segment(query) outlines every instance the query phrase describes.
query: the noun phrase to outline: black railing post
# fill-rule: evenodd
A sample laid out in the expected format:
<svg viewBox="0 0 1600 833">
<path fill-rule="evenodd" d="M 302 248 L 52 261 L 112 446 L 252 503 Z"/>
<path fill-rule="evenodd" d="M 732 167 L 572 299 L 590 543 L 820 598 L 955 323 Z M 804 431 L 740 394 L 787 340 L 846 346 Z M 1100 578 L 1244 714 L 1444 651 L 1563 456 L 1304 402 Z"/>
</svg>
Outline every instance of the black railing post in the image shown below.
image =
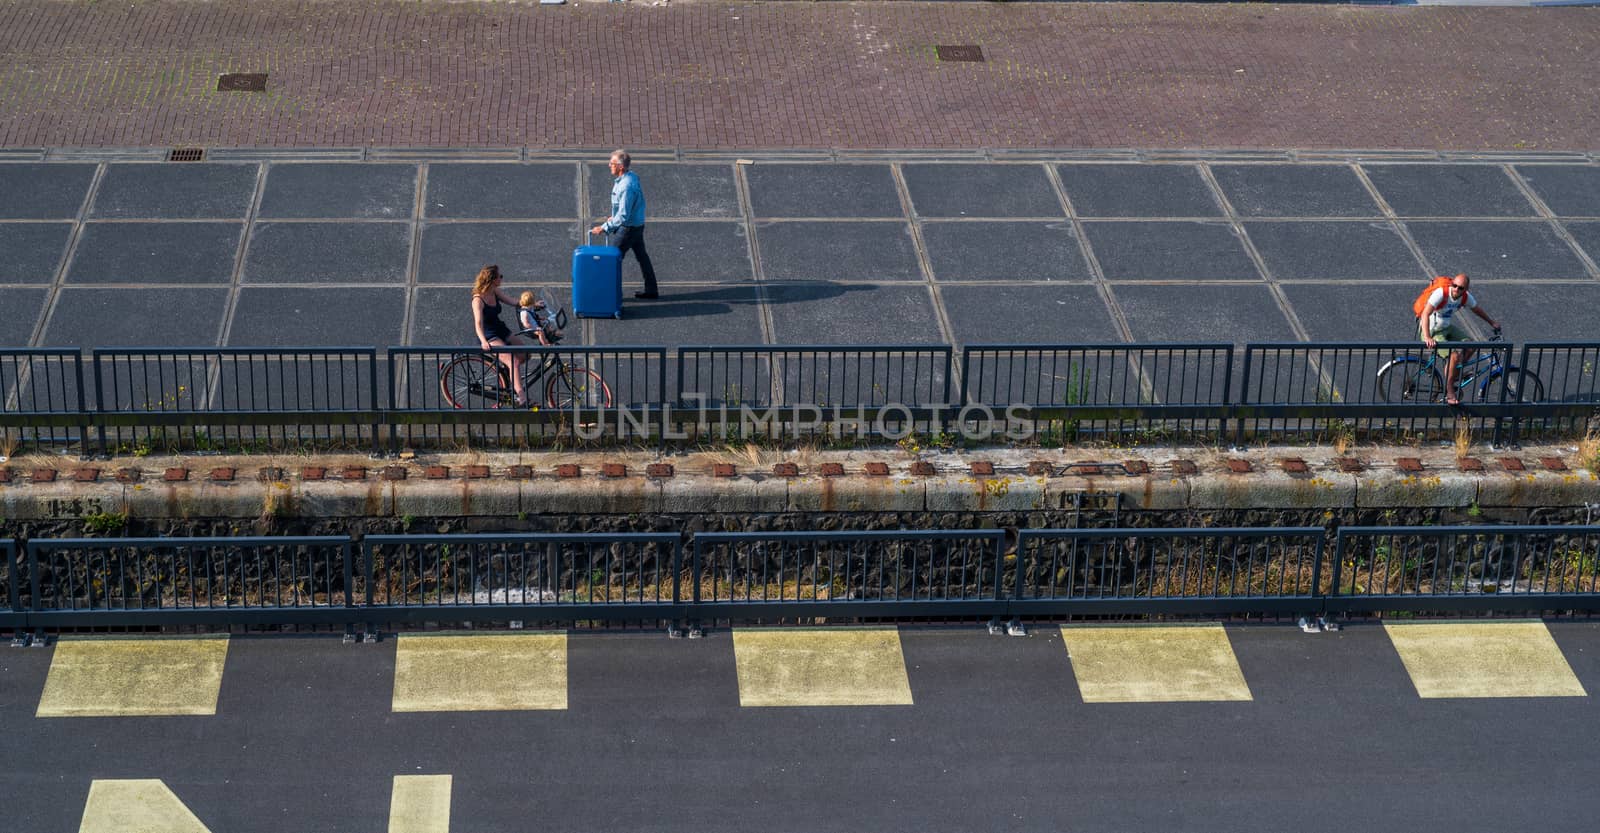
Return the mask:
<svg viewBox="0 0 1600 833">
<path fill-rule="evenodd" d="M 101 359 L 98 348 L 92 354 L 95 389 L 95 410 L 97 414 L 103 415 L 106 410 L 102 378 Z M 109 456 L 109 449 L 107 441 L 105 420 L 102 418 L 98 420 L 97 430 L 100 447 L 101 456 Z M 81 354 L 78 359 L 81 363 Z"/>
<path fill-rule="evenodd" d="M 76 382 L 76 412 L 81 416 L 79 441 L 82 456 L 88 457 L 89 453 L 89 430 L 90 418 L 85 395 L 85 381 L 83 369 L 83 359 L 81 351 L 74 351 L 72 361 Z M 104 436 L 102 427 L 101 442 L 101 455 L 105 454 Z"/>
<path fill-rule="evenodd" d="M 672 564 L 672 602 L 675 606 L 681 604 L 681 585 L 682 563 L 683 541 L 681 537 L 673 543 Z"/>
<path fill-rule="evenodd" d="M 353 541 L 347 540 L 342 546 L 342 567 L 345 602 L 344 607 L 349 608 L 356 608 L 354 588 L 354 571 L 355 545 Z M 361 548 L 366 558 L 370 562 L 370 556 L 367 552 L 367 545 L 363 540 Z M 368 595 L 370 599 L 370 580 L 368 586 Z"/>
<path fill-rule="evenodd" d="M 1333 572 L 1329 589 L 1324 598 L 1323 603 L 1325 609 L 1329 599 L 1341 596 L 1340 586 L 1342 582 L 1342 572 L 1346 549 L 1346 534 L 1344 529 L 1340 528 L 1334 532 L 1334 545 Z"/>
<path fill-rule="evenodd" d="M 375 458 L 381 456 L 382 452 L 381 425 L 384 420 L 384 415 L 380 409 L 377 383 L 378 379 L 377 371 L 378 363 L 377 348 L 367 348 L 366 354 L 368 361 L 369 400 L 365 403 L 373 414 L 373 421 L 369 424 L 372 435 L 372 454 Z M 392 391 L 393 381 L 391 372 L 390 386 L 392 399 Z"/>
<path fill-rule="evenodd" d="M 1311 591 L 1312 600 L 1320 605 L 1319 615 L 1327 615 L 1327 599 L 1321 588 L 1322 563 L 1326 550 L 1327 530 L 1316 538 L 1315 557 L 1313 567 Z"/>
<path fill-rule="evenodd" d="M 1253 348 L 1247 344 L 1245 348 L 1240 389 L 1240 404 L 1245 405 L 1250 404 L 1249 390 Z M 1233 411 L 1233 419 L 1235 426 L 1235 448 L 1243 448 L 1245 440 L 1245 419 L 1230 407 L 1225 407 L 1225 411 Z M 1224 396 L 1224 406 L 1231 405 L 1231 389 L 1232 375 L 1230 371 L 1226 384 Z M 1231 369 L 1233 349 L 1230 345 L 1227 351 L 1227 363 Z"/>
</svg>

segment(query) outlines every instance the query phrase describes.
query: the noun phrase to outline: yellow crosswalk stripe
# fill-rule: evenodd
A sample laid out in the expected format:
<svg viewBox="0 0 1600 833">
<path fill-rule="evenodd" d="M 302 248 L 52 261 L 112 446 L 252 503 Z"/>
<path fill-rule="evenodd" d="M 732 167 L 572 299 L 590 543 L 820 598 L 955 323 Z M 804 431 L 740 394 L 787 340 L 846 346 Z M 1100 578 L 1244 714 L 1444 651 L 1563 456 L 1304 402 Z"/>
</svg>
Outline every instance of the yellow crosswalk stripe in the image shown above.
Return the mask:
<svg viewBox="0 0 1600 833">
<path fill-rule="evenodd" d="M 1421 698 L 1584 697 L 1586 693 L 1543 621 L 1504 621 L 1500 622 L 1466 622 L 1384 623 L 1385 629 Z"/>
<path fill-rule="evenodd" d="M 402 634 L 397 641 L 392 709 L 396 712 L 559 710 L 568 707 L 567 638 L 565 632 L 479 635 Z"/>
<path fill-rule="evenodd" d="M 449 833 L 452 775 L 398 775 L 394 777 L 389 819 L 388 833 Z"/>
<path fill-rule="evenodd" d="M 65 639 L 57 643 L 35 716 L 47 717 L 183 715 L 215 715 L 229 642 L 226 636 L 191 638 Z"/>
<path fill-rule="evenodd" d="M 1062 625 L 1061 631 L 1083 701 L 1100 703 L 1131 702 L 1244 701 L 1253 699 L 1225 631 L 1220 625 L 1095 627 Z"/>
<path fill-rule="evenodd" d="M 160 779 L 97 779 L 92 782 L 78 833 L 210 833 L 209 828 L 201 822 L 177 796 Z"/>
<path fill-rule="evenodd" d="M 912 697 L 898 630 L 892 628 L 769 629 L 735 629 L 733 637 L 741 706 L 813 706 L 912 705 Z"/>
</svg>

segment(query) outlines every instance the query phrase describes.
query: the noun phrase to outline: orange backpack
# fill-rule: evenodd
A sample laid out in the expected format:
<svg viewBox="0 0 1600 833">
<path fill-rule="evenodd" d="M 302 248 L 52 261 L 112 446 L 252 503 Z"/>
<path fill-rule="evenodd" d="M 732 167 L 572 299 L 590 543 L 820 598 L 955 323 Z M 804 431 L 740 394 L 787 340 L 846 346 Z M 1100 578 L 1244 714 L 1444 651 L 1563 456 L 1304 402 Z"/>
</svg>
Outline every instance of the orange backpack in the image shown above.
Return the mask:
<svg viewBox="0 0 1600 833">
<path fill-rule="evenodd" d="M 1422 293 L 1416 299 L 1413 304 L 1414 316 L 1420 318 L 1426 308 L 1429 297 L 1435 290 L 1444 289 L 1448 299 L 1448 290 L 1453 278 L 1444 276 L 1440 276 L 1433 279 Z"/>
</svg>

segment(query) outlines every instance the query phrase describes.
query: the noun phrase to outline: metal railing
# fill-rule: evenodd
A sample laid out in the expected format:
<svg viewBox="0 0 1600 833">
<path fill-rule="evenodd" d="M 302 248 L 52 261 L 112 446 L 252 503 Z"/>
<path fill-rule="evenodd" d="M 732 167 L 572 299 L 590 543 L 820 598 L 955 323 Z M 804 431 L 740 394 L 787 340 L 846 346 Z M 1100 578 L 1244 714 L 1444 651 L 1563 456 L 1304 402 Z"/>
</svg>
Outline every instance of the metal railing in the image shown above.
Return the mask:
<svg viewBox="0 0 1600 833">
<path fill-rule="evenodd" d="M 292 443 L 301 445 L 370 444 L 376 452 L 380 438 L 377 399 L 379 391 L 377 351 L 372 348 L 192 348 L 184 349 L 95 349 L 93 357 L 96 420 L 102 452 L 164 449 L 209 450 L 220 447 L 257 448 Z"/>
<path fill-rule="evenodd" d="M 426 621 L 581 621 L 759 619 L 794 617 L 892 618 L 1123 615 L 1319 614 L 1367 611 L 1600 611 L 1600 526 L 1479 526 L 1471 527 L 1351 527 L 1329 532 L 1316 528 L 816 531 L 725 533 L 666 533 L 371 536 L 360 542 L 338 537 L 33 540 L 19 563 L 10 544 L 0 546 L 7 607 L 0 611 L 0 626 L 19 629 L 179 625 L 366 624 Z"/>
<path fill-rule="evenodd" d="M 1452 439 L 1462 433 L 1501 444 L 1585 434 L 1600 420 L 1600 342 L 1455 345 L 1479 351 L 1462 376 L 1459 407 L 1445 405 L 1442 359 L 1430 365 L 1418 343 L 1100 345 L 974 344 L 960 351 L 944 345 L 605 347 L 513 347 L 492 351 L 533 368 L 522 408 L 495 364 L 474 348 L 426 347 L 364 348 L 95 350 L 88 361 L 72 350 L 0 350 L 0 455 L 24 445 L 78 445 L 90 453 L 253 448 L 286 443 L 399 448 L 471 445 L 523 447 L 597 440 L 733 438 L 771 432 L 899 439 L 911 432 L 1039 442 L 1211 442 Z"/>
<path fill-rule="evenodd" d="M 694 425 L 698 433 L 714 432 L 727 437 L 779 431 L 807 432 L 848 425 L 858 433 L 906 434 L 941 430 L 941 411 L 952 402 L 952 349 L 945 345 L 848 345 L 834 346 L 752 345 L 744 346 L 687 346 L 678 348 L 674 375 L 676 386 L 675 422 Z"/>
<path fill-rule="evenodd" d="M 357 591 L 362 603 L 390 620 L 438 619 L 440 609 L 479 611 L 479 615 L 496 618 L 497 609 L 521 609 L 528 618 L 614 618 L 669 619 L 679 615 L 679 583 L 683 567 L 681 535 L 659 533 L 624 533 L 616 534 L 565 534 L 390 536 L 366 536 L 361 545 L 363 583 Z"/>
<path fill-rule="evenodd" d="M 1040 439 L 1068 443 L 1096 439 L 1124 440 L 1141 437 L 1189 441 L 1214 439 L 1222 433 L 1229 415 L 1234 346 L 1227 344 L 1113 345 L 1072 345 L 974 344 L 962 351 L 962 403 L 986 409 L 980 414 L 967 407 L 961 416 L 1005 421 L 1010 428 L 1020 427 Z"/>
<path fill-rule="evenodd" d="M 24 621 L 24 615 L 18 583 L 20 576 L 18 557 L 18 549 L 13 541 L 0 541 L 0 628 L 22 628 Z"/>
<path fill-rule="evenodd" d="M 697 613 L 708 617 L 735 616 L 931 616 L 996 615 L 1001 605 L 1000 570 L 1005 534 L 1003 530 L 906 530 L 900 531 L 701 533 L 693 538 L 692 603 Z"/>
<path fill-rule="evenodd" d="M 1492 526 L 1417 528 L 1352 527 L 1340 529 L 1336 537 L 1332 582 L 1328 597 L 1329 609 L 1341 611 L 1394 609 L 1444 610 L 1531 607 L 1550 609 L 1593 605 L 1600 595 L 1600 526 Z"/>
<path fill-rule="evenodd" d="M 1320 528 L 1020 530 L 1013 593 L 1017 613 L 1148 613 L 1153 611 L 1227 613 L 1260 612 L 1304 612 L 1306 601 L 1321 594 L 1324 533 Z"/>
</svg>

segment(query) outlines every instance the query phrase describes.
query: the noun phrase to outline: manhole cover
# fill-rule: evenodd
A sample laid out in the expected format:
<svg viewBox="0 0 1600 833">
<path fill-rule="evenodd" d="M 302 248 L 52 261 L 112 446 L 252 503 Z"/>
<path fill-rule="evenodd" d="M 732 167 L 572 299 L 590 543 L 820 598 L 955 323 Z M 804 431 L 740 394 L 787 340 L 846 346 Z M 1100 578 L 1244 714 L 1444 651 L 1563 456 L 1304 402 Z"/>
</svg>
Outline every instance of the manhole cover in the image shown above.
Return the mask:
<svg viewBox="0 0 1600 833">
<path fill-rule="evenodd" d="M 938 60 L 948 62 L 984 62 L 985 60 L 981 47 L 977 45 L 938 45 L 936 49 Z"/>
<path fill-rule="evenodd" d="M 258 92 L 265 91 L 268 77 L 268 73 L 231 73 L 218 75 L 217 91 L 241 91 Z"/>
<path fill-rule="evenodd" d="M 204 157 L 204 149 L 200 148 L 174 148 L 169 151 L 167 159 L 170 162 L 190 162 L 203 161 Z"/>
</svg>

